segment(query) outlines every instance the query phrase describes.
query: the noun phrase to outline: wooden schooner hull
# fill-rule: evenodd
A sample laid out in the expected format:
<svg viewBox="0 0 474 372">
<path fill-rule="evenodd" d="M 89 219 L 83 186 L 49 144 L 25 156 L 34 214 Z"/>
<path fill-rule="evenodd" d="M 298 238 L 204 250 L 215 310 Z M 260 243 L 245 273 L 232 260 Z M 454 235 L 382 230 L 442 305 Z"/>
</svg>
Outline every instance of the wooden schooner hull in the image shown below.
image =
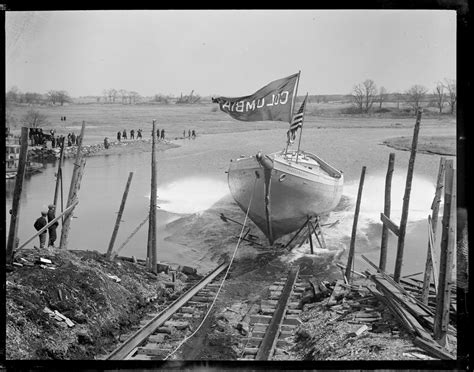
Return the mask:
<svg viewBox="0 0 474 372">
<path fill-rule="evenodd" d="M 274 153 L 264 157 L 254 156 L 242 158 L 231 161 L 228 174 L 228 184 L 233 197 L 245 214 L 249 208 L 249 217 L 262 231 L 267 237 L 271 244 L 280 237 L 299 229 L 309 216 L 316 216 L 334 209 L 337 205 L 341 197 L 343 185 L 343 174 L 315 155 L 300 150 L 296 163 L 296 152 L 284 154 L 280 153 Z M 264 201 L 268 194 L 268 203 Z"/>
</svg>

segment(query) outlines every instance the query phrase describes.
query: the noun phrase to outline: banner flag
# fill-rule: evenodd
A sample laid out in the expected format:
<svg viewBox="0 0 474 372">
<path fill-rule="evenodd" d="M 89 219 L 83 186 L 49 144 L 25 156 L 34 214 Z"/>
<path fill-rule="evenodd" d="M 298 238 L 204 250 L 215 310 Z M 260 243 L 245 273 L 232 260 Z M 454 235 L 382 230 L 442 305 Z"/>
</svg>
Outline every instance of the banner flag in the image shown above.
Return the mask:
<svg viewBox="0 0 474 372">
<path fill-rule="evenodd" d="M 231 98 L 227 97 L 221 97 L 213 98 L 211 102 L 218 103 L 221 110 L 235 119 L 242 121 L 283 121 L 290 122 L 291 118 L 291 106 L 296 84 L 299 76 L 299 73 L 274 81 L 270 83 L 251 95 L 247 96 Z"/>
</svg>

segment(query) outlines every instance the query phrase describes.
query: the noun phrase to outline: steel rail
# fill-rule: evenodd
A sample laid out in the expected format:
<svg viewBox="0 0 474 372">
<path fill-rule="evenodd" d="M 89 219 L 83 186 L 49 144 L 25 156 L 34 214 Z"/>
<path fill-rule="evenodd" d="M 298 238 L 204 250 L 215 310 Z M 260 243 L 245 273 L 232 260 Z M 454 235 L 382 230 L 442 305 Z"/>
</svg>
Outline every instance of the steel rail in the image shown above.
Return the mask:
<svg viewBox="0 0 474 372">
<path fill-rule="evenodd" d="M 107 360 L 124 360 L 134 349 L 140 345 L 159 327 L 198 292 L 208 284 L 223 271 L 228 267 L 228 263 L 223 263 L 190 289 L 182 296 L 148 322 L 147 324 L 136 332 L 126 341 L 106 357 Z"/>
<path fill-rule="evenodd" d="M 278 302 L 277 307 L 271 320 L 256 356 L 255 360 L 269 360 L 272 352 L 275 348 L 278 337 L 278 333 L 282 321 L 286 312 L 286 309 L 295 283 L 298 277 L 299 267 L 292 269 L 288 276 L 287 281 L 283 289 L 282 294 Z"/>
</svg>

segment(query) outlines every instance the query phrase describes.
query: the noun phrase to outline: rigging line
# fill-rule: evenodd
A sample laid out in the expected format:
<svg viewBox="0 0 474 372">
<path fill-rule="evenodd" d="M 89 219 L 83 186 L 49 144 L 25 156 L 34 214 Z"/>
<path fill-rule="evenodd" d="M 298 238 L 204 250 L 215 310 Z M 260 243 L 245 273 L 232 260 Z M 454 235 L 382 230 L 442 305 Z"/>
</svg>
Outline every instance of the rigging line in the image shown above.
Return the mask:
<svg viewBox="0 0 474 372">
<path fill-rule="evenodd" d="M 254 195 L 257 178 L 255 179 L 251 196 L 242 228 L 240 234 L 239 238 L 230 261 L 224 277 L 214 298 L 207 312 L 199 325 L 193 333 L 181 341 L 176 348 L 163 359 L 166 360 L 171 356 L 176 353 L 183 344 L 197 333 L 200 329 L 206 320 L 210 313 L 218 297 L 229 272 L 238 249 L 241 242 L 243 233 L 246 226 L 247 221 L 250 208 Z"/>
<path fill-rule="evenodd" d="M 114 255 L 117 255 L 121 250 L 131 239 L 139 230 L 146 222 L 149 218 L 149 215 L 147 215 L 147 216 L 138 226 L 129 236 L 121 246 L 115 251 Z"/>
</svg>

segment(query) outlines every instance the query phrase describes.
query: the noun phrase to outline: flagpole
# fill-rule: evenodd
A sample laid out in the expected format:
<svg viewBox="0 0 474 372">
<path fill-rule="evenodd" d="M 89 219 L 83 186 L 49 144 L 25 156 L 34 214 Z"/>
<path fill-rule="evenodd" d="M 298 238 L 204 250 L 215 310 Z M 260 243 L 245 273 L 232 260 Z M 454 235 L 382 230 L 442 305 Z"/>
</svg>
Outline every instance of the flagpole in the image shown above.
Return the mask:
<svg viewBox="0 0 474 372">
<path fill-rule="evenodd" d="M 304 106 L 302 120 L 300 130 L 300 134 L 298 147 L 296 159 L 296 163 L 298 163 L 299 152 L 300 148 L 302 133 L 304 121 L 304 116 L 306 109 L 306 103 Z M 305 99 L 306 102 L 308 95 L 308 93 L 307 92 Z"/>
<path fill-rule="evenodd" d="M 296 99 L 299 82 L 300 76 L 301 71 L 299 69 L 297 81 L 294 89 L 294 93 L 292 99 L 290 111 L 289 124 L 290 126 L 293 116 L 294 106 Z M 287 152 L 290 141 L 289 137 L 287 140 L 287 143 L 284 154 L 288 153 Z"/>
</svg>

